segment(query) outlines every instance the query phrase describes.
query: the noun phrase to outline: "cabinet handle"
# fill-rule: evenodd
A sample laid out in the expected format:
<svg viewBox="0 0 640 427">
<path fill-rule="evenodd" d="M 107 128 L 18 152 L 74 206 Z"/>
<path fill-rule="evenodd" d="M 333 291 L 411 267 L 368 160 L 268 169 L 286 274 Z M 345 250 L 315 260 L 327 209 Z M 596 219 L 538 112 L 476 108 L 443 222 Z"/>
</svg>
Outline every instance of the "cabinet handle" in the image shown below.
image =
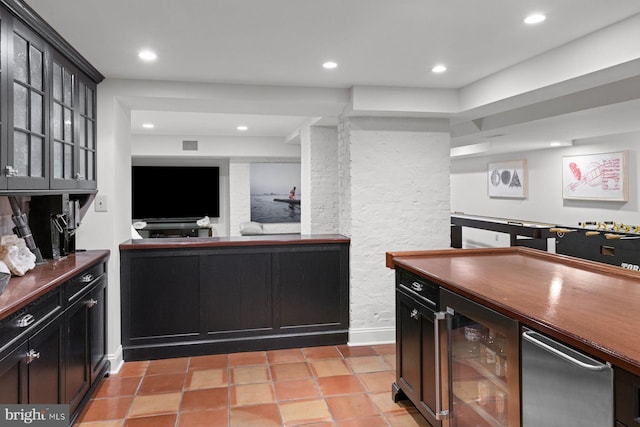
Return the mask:
<svg viewBox="0 0 640 427">
<path fill-rule="evenodd" d="M 85 302 L 85 303 L 88 308 L 91 308 L 97 304 L 99 302 L 95 299 L 91 299 Z"/>
<path fill-rule="evenodd" d="M 5 172 L 6 176 L 10 177 L 17 176 L 19 173 L 18 169 L 13 167 L 14 166 L 7 165 L 5 168 Z"/>
<path fill-rule="evenodd" d="M 423 284 L 418 282 L 416 282 L 415 281 L 411 284 L 411 288 L 415 291 L 420 292 L 423 290 Z"/>
<path fill-rule="evenodd" d="M 36 350 L 32 349 L 28 351 L 26 355 L 26 363 L 28 364 L 32 363 L 35 359 L 39 359 L 40 357 L 40 353 L 35 351 Z"/>
<path fill-rule="evenodd" d="M 449 418 L 449 413 L 448 388 L 447 386 L 448 370 L 443 370 L 441 364 L 440 322 L 447 319 L 447 312 L 434 312 L 434 328 L 435 344 L 434 348 L 435 364 L 435 381 L 436 391 L 435 416 L 437 420 L 444 420 Z M 448 342 L 442 346 L 445 351 L 448 351 Z M 448 366 L 448 359 L 444 365 L 444 367 Z M 443 402 L 443 396 L 447 403 Z M 442 388 L 446 389 L 443 392 Z"/>
<path fill-rule="evenodd" d="M 83 276 L 82 276 L 81 280 L 83 283 L 87 283 L 91 282 L 94 278 L 95 277 L 91 274 L 87 274 Z"/>
<path fill-rule="evenodd" d="M 417 309 L 413 309 L 410 314 L 410 317 L 416 320 L 420 319 L 419 318 L 418 310 Z"/>
<path fill-rule="evenodd" d="M 35 317 L 34 316 L 30 314 L 26 314 L 19 319 L 17 321 L 17 326 L 21 328 L 24 328 L 30 326 L 35 321 Z"/>
</svg>

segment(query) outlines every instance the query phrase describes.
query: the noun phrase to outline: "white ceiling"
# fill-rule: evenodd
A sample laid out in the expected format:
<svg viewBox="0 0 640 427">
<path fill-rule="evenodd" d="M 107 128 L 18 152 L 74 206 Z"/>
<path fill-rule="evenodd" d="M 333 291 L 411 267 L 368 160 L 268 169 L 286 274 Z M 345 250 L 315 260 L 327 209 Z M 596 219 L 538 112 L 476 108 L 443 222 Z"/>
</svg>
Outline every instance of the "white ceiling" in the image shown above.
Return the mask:
<svg viewBox="0 0 640 427">
<path fill-rule="evenodd" d="M 108 78 L 113 78 L 333 88 L 348 88 L 358 85 L 427 88 L 461 88 L 499 71 L 640 13 L 640 0 L 597 1 L 593 0 L 481 0 L 132 0 L 26 0 L 28 4 Z M 152 121 L 156 126 L 154 132 L 169 134 L 234 135 L 237 122 L 248 124 L 251 136 L 289 136 L 307 117 L 301 116 L 276 116 L 267 111 L 260 115 L 238 115 L 141 110 L 132 112 L 132 128 L 135 133 L 149 132 L 140 129 L 141 122 Z M 630 119 L 621 124 L 621 117 L 639 117 L 639 104 L 634 102 L 597 112 L 616 119 L 618 128 L 637 130 L 640 126 Z M 585 122 L 596 128 L 600 122 L 584 113 L 572 116 L 570 126 L 549 122 L 559 138 L 575 139 L 577 135 L 565 135 L 566 131 Z M 538 26 L 523 26 L 522 18 L 534 11 L 546 12 L 547 20 Z M 157 52 L 158 60 L 151 64 L 143 63 L 137 57 L 138 49 L 149 48 Z M 447 63 L 448 72 L 438 75 L 430 72 L 431 67 L 440 62 Z M 517 139 L 533 129 L 513 129 L 507 138 Z M 324 70 L 320 65 L 329 59 L 339 64 L 335 70 Z"/>
</svg>

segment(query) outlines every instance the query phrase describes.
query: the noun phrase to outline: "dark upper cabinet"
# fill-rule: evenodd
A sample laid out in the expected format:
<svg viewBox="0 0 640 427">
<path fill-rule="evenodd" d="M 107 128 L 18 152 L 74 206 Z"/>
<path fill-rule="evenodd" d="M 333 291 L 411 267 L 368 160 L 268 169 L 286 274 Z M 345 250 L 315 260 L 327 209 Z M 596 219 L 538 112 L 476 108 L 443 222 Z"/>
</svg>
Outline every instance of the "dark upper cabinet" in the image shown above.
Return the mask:
<svg viewBox="0 0 640 427">
<path fill-rule="evenodd" d="M 21 0 L 0 0 L 0 194 L 16 192 L 26 193 L 56 190 L 80 192 L 97 189 L 96 172 L 96 88 L 103 77 Z"/>
</svg>

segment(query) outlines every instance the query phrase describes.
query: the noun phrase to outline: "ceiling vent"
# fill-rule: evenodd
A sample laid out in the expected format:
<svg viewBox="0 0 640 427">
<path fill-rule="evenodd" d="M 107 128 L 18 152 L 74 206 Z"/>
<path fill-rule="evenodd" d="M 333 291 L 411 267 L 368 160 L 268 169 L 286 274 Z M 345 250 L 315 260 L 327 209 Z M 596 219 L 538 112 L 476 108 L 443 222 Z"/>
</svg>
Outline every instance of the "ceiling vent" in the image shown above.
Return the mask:
<svg viewBox="0 0 640 427">
<path fill-rule="evenodd" d="M 198 149 L 198 141 L 196 140 L 183 140 L 183 151 L 197 151 Z"/>
</svg>

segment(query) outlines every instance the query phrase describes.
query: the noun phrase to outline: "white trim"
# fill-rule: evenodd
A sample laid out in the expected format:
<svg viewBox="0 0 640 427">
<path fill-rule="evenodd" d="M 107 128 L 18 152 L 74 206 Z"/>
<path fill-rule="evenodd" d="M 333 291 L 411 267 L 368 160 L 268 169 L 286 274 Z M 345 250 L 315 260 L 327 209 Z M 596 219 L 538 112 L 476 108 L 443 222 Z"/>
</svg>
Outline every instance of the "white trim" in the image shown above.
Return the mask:
<svg viewBox="0 0 640 427">
<path fill-rule="evenodd" d="M 109 374 L 117 374 L 120 370 L 124 363 L 122 345 L 119 345 L 115 353 L 109 354 L 107 357 L 110 362 L 111 366 Z"/>
<path fill-rule="evenodd" d="M 355 330 L 350 328 L 349 335 L 348 344 L 352 346 L 359 345 L 374 345 L 394 343 L 396 338 L 396 332 L 395 327 L 391 326 L 390 327 L 378 328 L 363 328 Z"/>
</svg>

